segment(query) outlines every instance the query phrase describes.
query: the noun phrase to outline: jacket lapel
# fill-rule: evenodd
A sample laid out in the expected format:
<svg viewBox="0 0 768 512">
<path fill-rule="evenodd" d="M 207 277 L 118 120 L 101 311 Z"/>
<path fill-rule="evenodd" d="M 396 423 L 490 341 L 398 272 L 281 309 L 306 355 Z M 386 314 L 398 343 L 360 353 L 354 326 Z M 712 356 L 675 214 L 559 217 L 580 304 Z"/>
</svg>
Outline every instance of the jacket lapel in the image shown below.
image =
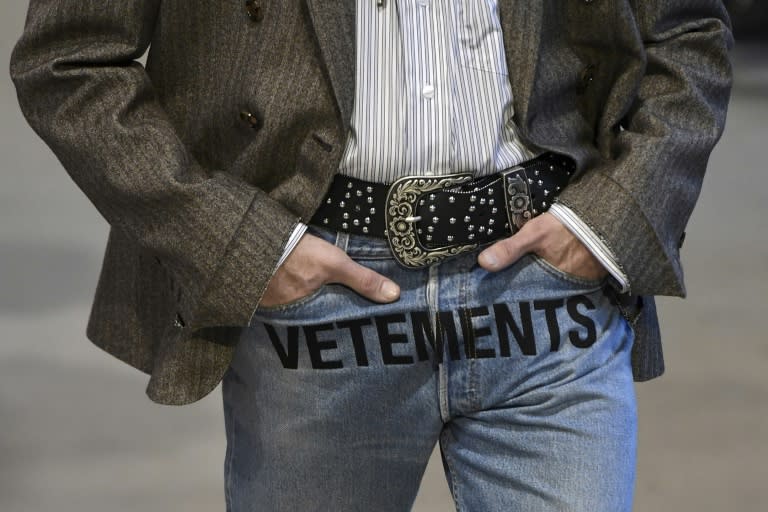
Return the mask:
<svg viewBox="0 0 768 512">
<path fill-rule="evenodd" d="M 341 113 L 345 131 L 348 129 L 353 107 L 355 88 L 356 38 L 356 0 L 306 0 L 311 19 L 319 44 L 321 52 L 334 92 L 339 109 Z"/>
<path fill-rule="evenodd" d="M 502 28 L 507 64 L 513 92 L 513 104 L 515 108 L 515 122 L 526 137 L 530 131 L 530 106 L 538 59 L 543 7 L 541 1 L 509 0 L 499 0 L 499 14 Z"/>
</svg>

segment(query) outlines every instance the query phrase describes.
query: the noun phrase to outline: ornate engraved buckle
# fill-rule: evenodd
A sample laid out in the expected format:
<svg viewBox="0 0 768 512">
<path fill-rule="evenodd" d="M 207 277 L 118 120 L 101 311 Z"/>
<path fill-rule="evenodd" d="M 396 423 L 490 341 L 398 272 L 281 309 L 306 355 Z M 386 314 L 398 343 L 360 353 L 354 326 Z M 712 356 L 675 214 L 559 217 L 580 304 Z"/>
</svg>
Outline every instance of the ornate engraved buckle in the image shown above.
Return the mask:
<svg viewBox="0 0 768 512">
<path fill-rule="evenodd" d="M 526 180 L 527 176 L 523 167 L 518 166 L 502 172 L 504 183 L 504 190 L 506 210 L 510 228 L 513 234 L 523 226 L 526 222 L 532 218 L 530 191 Z"/>
<path fill-rule="evenodd" d="M 475 248 L 478 244 L 454 245 L 432 248 L 424 247 L 419 240 L 414 224 L 422 218 L 415 215 L 416 204 L 421 196 L 435 190 L 448 188 L 471 180 L 473 177 L 469 172 L 449 175 L 431 176 L 405 176 L 398 179 L 391 184 L 387 192 L 385 212 L 385 221 L 387 238 L 393 254 L 396 259 L 401 265 L 411 268 L 418 268 L 428 266 L 448 257 L 457 255 Z"/>
</svg>

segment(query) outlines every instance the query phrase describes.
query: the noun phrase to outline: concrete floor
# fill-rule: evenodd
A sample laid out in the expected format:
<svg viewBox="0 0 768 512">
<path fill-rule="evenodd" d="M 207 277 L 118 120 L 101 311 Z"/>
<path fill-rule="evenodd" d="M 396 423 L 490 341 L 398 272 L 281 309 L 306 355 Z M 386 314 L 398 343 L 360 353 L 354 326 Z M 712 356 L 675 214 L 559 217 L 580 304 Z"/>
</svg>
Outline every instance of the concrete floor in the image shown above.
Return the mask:
<svg viewBox="0 0 768 512">
<path fill-rule="evenodd" d="M 106 224 L 21 117 L 7 70 L 0 81 L 2 171 L 0 180 L 0 498 L 2 512 L 73 511 L 223 511 L 222 461 L 225 447 L 219 390 L 191 406 L 176 408 L 155 405 L 144 396 L 146 377 L 95 348 L 83 335 L 107 233 Z M 768 201 L 768 171 L 761 155 L 768 142 L 764 125 L 768 112 L 768 48 L 740 48 L 736 54 L 737 76 L 726 134 L 713 155 L 701 199 L 691 221 L 683 253 L 689 299 L 660 299 L 668 374 L 657 380 L 637 385 L 640 408 L 640 451 L 635 511 L 760 512 L 766 510 L 764 495 L 768 453 L 768 343 L 761 329 L 768 312 Z M 437 455 L 430 463 L 414 511 L 421 512 L 454 510 Z M 13 27 L 0 35 L 2 70 L 23 22 L 24 2 L 8 6 L 4 22 Z"/>
</svg>

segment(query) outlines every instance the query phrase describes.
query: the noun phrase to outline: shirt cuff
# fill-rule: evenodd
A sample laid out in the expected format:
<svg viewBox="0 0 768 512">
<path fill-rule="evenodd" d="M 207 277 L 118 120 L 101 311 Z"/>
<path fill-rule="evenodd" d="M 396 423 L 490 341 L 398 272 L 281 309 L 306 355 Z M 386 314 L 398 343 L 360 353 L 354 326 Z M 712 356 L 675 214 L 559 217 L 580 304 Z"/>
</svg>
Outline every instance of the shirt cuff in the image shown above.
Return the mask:
<svg viewBox="0 0 768 512">
<path fill-rule="evenodd" d="M 621 294 L 629 291 L 628 277 L 621 269 L 613 253 L 594 231 L 577 215 L 568 207 L 554 202 L 547 211 L 555 217 L 578 238 L 606 269 L 609 273 L 616 281 L 620 289 Z"/>
<path fill-rule="evenodd" d="M 278 262 L 277 267 L 280 267 L 289 254 L 295 247 L 305 232 L 308 226 L 302 222 L 298 222 L 288 241 L 285 246 L 281 257 Z"/>
</svg>

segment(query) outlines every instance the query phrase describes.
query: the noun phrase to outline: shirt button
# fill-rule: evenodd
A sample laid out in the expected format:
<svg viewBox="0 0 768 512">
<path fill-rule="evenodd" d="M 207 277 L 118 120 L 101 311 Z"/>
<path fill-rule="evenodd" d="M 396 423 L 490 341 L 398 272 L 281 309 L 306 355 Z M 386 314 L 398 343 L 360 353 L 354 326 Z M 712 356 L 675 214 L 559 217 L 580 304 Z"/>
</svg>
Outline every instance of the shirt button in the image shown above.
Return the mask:
<svg viewBox="0 0 768 512">
<path fill-rule="evenodd" d="M 422 95 L 426 98 L 432 98 L 434 95 L 435 89 L 433 85 L 429 84 L 426 84 L 422 89 Z"/>
</svg>

